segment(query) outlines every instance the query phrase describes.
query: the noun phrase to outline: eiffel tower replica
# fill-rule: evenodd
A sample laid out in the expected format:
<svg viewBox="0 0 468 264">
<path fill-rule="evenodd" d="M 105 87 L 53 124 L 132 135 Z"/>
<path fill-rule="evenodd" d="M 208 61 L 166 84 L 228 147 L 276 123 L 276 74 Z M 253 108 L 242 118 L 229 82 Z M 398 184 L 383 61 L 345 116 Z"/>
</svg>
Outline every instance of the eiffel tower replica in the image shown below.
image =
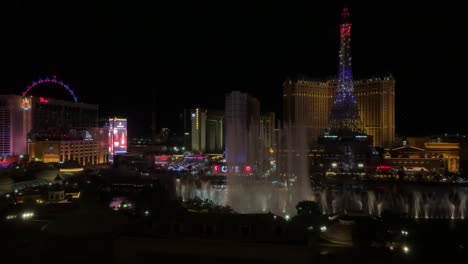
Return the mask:
<svg viewBox="0 0 468 264">
<path fill-rule="evenodd" d="M 354 172 L 363 171 L 372 151 L 372 137 L 365 133 L 354 94 L 353 78 L 352 73 L 351 38 L 351 25 L 349 12 L 346 6 L 341 13 L 342 21 L 340 25 L 340 42 L 339 61 L 337 85 L 336 91 L 332 107 L 328 127 L 323 135 L 319 137 L 319 144 L 324 153 L 327 160 L 327 166 L 332 170 L 339 173 L 349 174 Z"/>
</svg>

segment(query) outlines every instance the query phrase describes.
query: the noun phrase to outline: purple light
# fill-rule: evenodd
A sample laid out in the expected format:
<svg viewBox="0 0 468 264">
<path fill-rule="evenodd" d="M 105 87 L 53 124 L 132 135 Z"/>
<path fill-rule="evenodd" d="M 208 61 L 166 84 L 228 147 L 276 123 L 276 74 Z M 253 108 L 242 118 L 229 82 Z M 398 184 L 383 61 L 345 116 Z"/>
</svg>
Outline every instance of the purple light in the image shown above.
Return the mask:
<svg viewBox="0 0 468 264">
<path fill-rule="evenodd" d="M 339 62 L 337 86 L 332 108 L 329 127 L 332 131 L 343 130 L 349 130 L 357 132 L 362 131 L 362 124 L 360 120 L 359 113 L 356 100 L 354 96 L 354 89 L 352 71 L 351 40 L 351 26 L 349 12 L 347 8 L 344 8 L 342 14 L 342 23 L 340 26 L 340 38 L 341 36 L 339 55 Z"/>
<path fill-rule="evenodd" d="M 54 75 L 53 78 L 47 78 L 42 80 L 42 79 L 38 81 L 34 81 L 31 85 L 28 86 L 22 94 L 22 96 L 26 96 L 30 90 L 37 86 L 42 84 L 49 83 L 57 84 L 62 87 L 66 89 L 73 98 L 76 103 L 78 100 L 77 96 L 75 95 L 73 91 L 68 85 L 61 81 L 56 79 Z"/>
</svg>

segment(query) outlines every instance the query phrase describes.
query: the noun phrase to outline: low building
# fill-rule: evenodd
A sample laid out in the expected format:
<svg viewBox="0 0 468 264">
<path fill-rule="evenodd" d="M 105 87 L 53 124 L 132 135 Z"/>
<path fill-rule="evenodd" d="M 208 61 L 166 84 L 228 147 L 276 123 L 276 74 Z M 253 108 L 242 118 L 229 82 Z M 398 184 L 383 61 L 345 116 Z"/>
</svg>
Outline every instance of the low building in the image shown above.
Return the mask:
<svg viewBox="0 0 468 264">
<path fill-rule="evenodd" d="M 55 134 L 36 134 L 32 141 L 28 144 L 30 161 L 41 161 L 45 163 L 57 163 L 70 160 L 74 160 L 83 166 L 107 163 L 109 159 L 109 153 L 106 136 L 108 132 L 104 133 L 104 129 L 100 132 L 98 128 L 97 128 L 75 131 L 71 133 Z"/>
<path fill-rule="evenodd" d="M 425 142 L 423 148 L 409 145 L 409 144 L 391 149 L 384 159 L 384 163 L 396 169 L 399 169 L 411 174 L 419 172 L 424 173 L 430 172 L 439 174 L 452 173 L 459 173 L 459 159 L 460 147 L 459 143 L 433 142 Z"/>
<path fill-rule="evenodd" d="M 425 142 L 426 158 L 436 158 L 440 159 L 443 163 L 443 167 L 445 171 L 452 173 L 458 173 L 460 169 L 459 170 L 460 156 L 460 143 L 433 142 Z"/>
<path fill-rule="evenodd" d="M 26 155 L 28 148 L 28 133 L 33 132 L 66 130 L 72 128 L 97 127 L 98 121 L 98 105 L 71 101 L 67 101 L 33 96 L 7 95 L 0 95 L 0 156 L 13 156 Z"/>
</svg>

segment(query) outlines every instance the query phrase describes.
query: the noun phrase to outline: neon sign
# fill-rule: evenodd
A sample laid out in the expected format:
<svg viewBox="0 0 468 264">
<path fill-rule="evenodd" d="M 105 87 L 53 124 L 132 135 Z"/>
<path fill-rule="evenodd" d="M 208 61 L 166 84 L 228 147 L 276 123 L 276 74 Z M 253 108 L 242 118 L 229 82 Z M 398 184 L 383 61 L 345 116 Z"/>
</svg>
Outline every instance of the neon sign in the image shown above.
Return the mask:
<svg viewBox="0 0 468 264">
<path fill-rule="evenodd" d="M 46 104 L 48 104 L 49 103 L 49 99 L 47 99 L 43 97 L 39 97 L 39 103 Z"/>
<path fill-rule="evenodd" d="M 227 166 L 223 165 L 222 167 L 221 165 L 221 172 L 226 173 L 227 171 Z"/>
<path fill-rule="evenodd" d="M 244 166 L 234 165 L 230 166 L 224 165 L 213 165 L 213 173 L 216 174 L 224 174 L 231 173 L 238 174 L 242 173 L 242 172 L 247 175 L 251 175 L 252 173 L 252 167 L 249 165 Z"/>
<path fill-rule="evenodd" d="M 215 165 L 214 168 L 214 172 L 215 174 L 219 174 L 220 172 L 220 165 Z"/>
<path fill-rule="evenodd" d="M 31 106 L 31 102 L 29 98 L 23 98 L 21 104 L 21 108 L 25 111 L 26 111 L 30 110 Z"/>
</svg>

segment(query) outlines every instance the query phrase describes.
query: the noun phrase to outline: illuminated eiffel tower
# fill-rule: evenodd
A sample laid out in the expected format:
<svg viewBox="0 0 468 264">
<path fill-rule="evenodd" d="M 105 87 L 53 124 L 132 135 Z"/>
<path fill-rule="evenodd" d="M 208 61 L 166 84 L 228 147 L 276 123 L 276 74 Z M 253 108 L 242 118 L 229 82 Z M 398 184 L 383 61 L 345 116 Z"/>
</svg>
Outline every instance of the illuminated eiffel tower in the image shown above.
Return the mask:
<svg viewBox="0 0 468 264">
<path fill-rule="evenodd" d="M 324 152 L 326 157 L 324 161 L 328 161 L 324 168 L 347 176 L 364 171 L 365 164 L 369 164 L 372 151 L 371 147 L 373 138 L 365 134 L 362 122 L 359 115 L 358 106 L 354 94 L 354 90 L 352 74 L 351 41 L 351 24 L 348 10 L 345 6 L 341 14 L 342 20 L 340 27 L 341 40 L 340 44 L 338 77 L 336 93 L 331 110 L 329 125 L 323 136 L 319 137 L 319 144 Z"/>
<path fill-rule="evenodd" d="M 341 13 L 342 21 L 340 25 L 340 39 L 339 64 L 337 86 L 336 92 L 330 115 L 329 125 L 326 134 L 345 136 L 364 134 L 363 125 L 360 118 L 358 108 L 354 94 L 354 90 L 352 72 L 351 39 L 351 26 L 349 12 L 346 6 Z"/>
</svg>

